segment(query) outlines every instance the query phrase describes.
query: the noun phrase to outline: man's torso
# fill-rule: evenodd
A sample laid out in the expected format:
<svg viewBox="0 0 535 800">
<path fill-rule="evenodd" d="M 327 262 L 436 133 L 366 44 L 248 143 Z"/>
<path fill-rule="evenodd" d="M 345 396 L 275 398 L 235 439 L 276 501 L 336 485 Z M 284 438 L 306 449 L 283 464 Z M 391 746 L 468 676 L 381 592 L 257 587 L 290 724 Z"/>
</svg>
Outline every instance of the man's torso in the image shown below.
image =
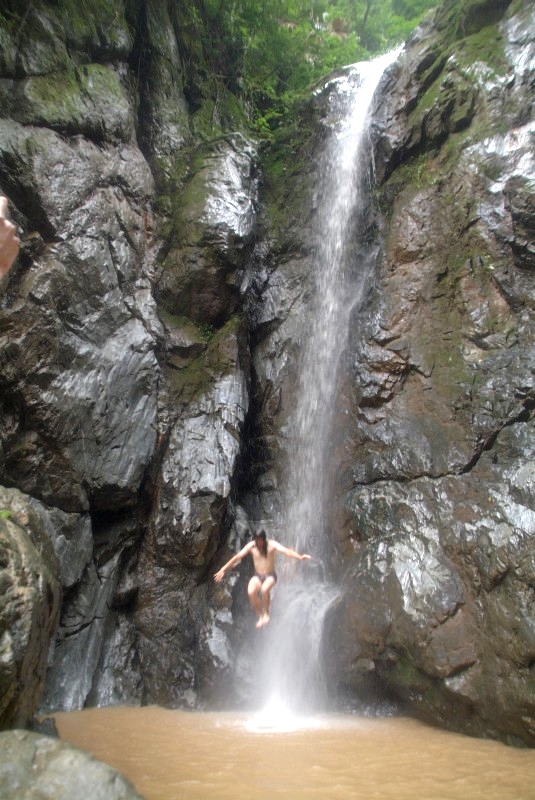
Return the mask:
<svg viewBox="0 0 535 800">
<path fill-rule="evenodd" d="M 256 573 L 263 575 L 275 572 L 275 566 L 276 550 L 272 546 L 270 541 L 268 541 L 267 548 L 267 555 L 265 556 L 261 553 L 255 544 L 251 552 Z"/>
</svg>

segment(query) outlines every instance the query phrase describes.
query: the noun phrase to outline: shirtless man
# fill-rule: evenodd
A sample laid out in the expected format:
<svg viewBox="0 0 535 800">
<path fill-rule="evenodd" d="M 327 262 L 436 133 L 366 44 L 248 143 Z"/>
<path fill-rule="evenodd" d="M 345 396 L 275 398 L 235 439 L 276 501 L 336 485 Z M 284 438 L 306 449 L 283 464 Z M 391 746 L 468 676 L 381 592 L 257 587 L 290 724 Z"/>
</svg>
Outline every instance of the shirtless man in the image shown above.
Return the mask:
<svg viewBox="0 0 535 800">
<path fill-rule="evenodd" d="M 275 569 L 276 554 L 281 553 L 288 557 L 299 560 L 308 560 L 312 556 L 305 554 L 300 554 L 296 551 L 281 544 L 275 540 L 268 539 L 264 530 L 260 530 L 255 535 L 253 540 L 247 544 L 222 567 L 214 575 L 214 581 L 219 582 L 224 578 L 226 571 L 242 560 L 246 555 L 251 554 L 254 563 L 255 573 L 248 583 L 248 594 L 250 602 L 258 617 L 256 627 L 260 628 L 268 624 L 270 620 L 269 614 L 271 597 L 270 593 L 277 580 Z"/>
</svg>

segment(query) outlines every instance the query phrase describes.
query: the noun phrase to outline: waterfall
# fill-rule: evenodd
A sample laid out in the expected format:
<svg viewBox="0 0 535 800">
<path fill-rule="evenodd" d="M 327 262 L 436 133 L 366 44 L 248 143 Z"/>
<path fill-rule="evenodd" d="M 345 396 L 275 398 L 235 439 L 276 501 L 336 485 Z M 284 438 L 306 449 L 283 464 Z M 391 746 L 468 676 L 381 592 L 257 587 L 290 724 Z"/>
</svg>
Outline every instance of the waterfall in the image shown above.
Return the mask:
<svg viewBox="0 0 535 800">
<path fill-rule="evenodd" d="M 278 565 L 281 579 L 275 589 L 272 622 L 263 632 L 260 672 L 267 707 L 302 712 L 324 707 L 328 694 L 324 682 L 321 660 L 322 629 L 326 612 L 339 594 L 329 575 L 330 444 L 332 440 L 340 359 L 346 345 L 351 312 L 360 301 L 372 266 L 355 262 L 354 236 L 366 194 L 365 183 L 372 162 L 368 131 L 368 112 L 375 89 L 384 70 L 398 53 L 392 53 L 370 62 L 359 63 L 345 70 L 343 76 L 335 79 L 330 96 L 329 136 L 318 166 L 315 229 L 317 233 L 311 265 L 315 278 L 315 296 L 307 339 L 302 348 L 297 400 L 292 429 L 293 451 L 290 458 L 282 529 L 284 543 L 313 556 L 312 562 L 298 562 L 279 556 Z"/>
</svg>

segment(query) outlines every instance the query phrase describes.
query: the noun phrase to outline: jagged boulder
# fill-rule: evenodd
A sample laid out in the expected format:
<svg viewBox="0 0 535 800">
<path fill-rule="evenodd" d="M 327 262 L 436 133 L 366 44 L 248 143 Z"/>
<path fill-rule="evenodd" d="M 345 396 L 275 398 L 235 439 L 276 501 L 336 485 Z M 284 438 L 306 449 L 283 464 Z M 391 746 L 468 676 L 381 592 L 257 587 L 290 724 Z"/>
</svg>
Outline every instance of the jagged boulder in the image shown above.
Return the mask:
<svg viewBox="0 0 535 800">
<path fill-rule="evenodd" d="M 61 591 L 58 562 L 48 535 L 48 529 L 53 526 L 53 519 L 48 516 L 44 507 L 17 491 L 0 488 L 0 729 L 27 725 L 37 709 L 44 683 L 49 647 L 55 635 L 59 618 Z M 58 541 L 62 533 L 57 530 Z"/>
<path fill-rule="evenodd" d="M 244 136 L 235 134 L 209 144 L 194 156 L 188 178 L 176 201 L 177 205 L 174 216 L 174 234 L 170 239 L 177 244 L 170 248 L 156 286 L 156 296 L 160 305 L 171 314 L 182 316 L 208 327 L 219 327 L 240 308 L 243 291 L 251 281 L 246 268 L 255 230 L 258 199 L 257 173 L 258 156 L 252 142 Z"/>
<path fill-rule="evenodd" d="M 112 768 L 99 762 L 91 756 L 57 739 L 21 730 L 14 730 L 0 734 L 0 780 L 3 796 L 12 800 L 21 800 L 28 797 L 52 797 L 56 800 L 67 800 L 82 795 L 89 800 L 142 800 L 141 796 L 129 781 Z"/>
</svg>

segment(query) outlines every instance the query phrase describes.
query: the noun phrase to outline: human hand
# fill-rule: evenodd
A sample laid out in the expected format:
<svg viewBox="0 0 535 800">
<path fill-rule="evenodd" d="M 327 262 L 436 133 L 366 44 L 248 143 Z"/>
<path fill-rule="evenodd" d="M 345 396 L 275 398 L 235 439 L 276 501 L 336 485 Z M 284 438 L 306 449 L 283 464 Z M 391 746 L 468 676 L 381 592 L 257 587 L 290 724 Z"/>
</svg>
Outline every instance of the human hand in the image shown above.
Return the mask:
<svg viewBox="0 0 535 800">
<path fill-rule="evenodd" d="M 222 568 L 214 574 L 214 581 L 218 583 L 222 581 L 225 575 L 225 570 Z"/>
<path fill-rule="evenodd" d="M 16 228 L 10 221 L 5 218 L 8 204 L 6 197 L 0 196 L 0 277 L 4 276 L 9 270 L 18 254 L 20 242 L 16 232 Z"/>
<path fill-rule="evenodd" d="M 301 560 L 310 560 L 312 557 L 310 555 L 306 554 L 301 554 L 300 557 Z"/>
</svg>

